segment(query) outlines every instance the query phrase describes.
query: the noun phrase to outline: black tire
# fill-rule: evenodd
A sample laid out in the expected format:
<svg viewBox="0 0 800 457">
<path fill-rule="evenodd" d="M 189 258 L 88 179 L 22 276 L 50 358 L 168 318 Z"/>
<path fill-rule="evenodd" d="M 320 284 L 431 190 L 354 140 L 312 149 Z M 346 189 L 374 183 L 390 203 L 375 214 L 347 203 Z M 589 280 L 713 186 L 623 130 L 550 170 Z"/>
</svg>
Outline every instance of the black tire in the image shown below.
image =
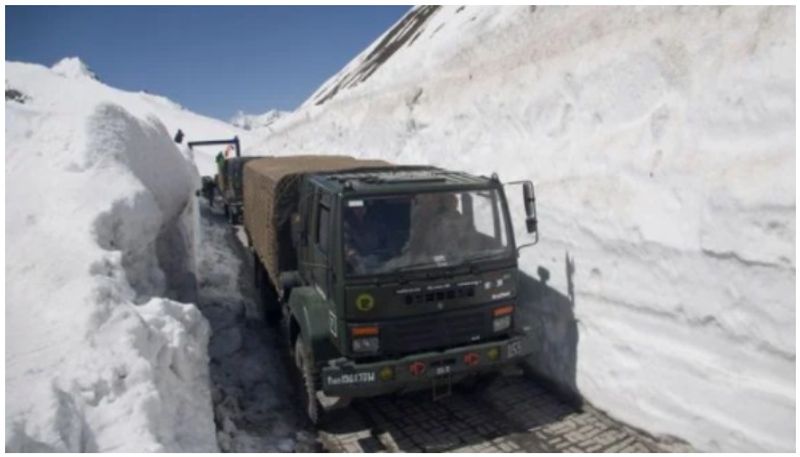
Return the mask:
<svg viewBox="0 0 800 457">
<path fill-rule="evenodd" d="M 258 256 L 255 251 L 252 251 L 253 272 L 254 274 L 253 279 L 256 290 L 260 293 L 261 285 L 261 280 L 262 276 L 260 271 L 261 267 L 260 258 L 259 260 Z"/>
<path fill-rule="evenodd" d="M 301 398 L 302 406 L 310 422 L 315 425 L 320 424 L 322 420 L 323 410 L 316 397 L 317 383 L 313 356 L 310 351 L 303 342 L 302 337 L 298 336 L 295 343 L 295 348 L 294 352 L 296 365 L 300 376 L 301 384 Z"/>
<path fill-rule="evenodd" d="M 279 323 L 282 317 L 280 301 L 274 287 L 269 279 L 265 268 L 261 262 L 257 254 L 253 250 L 254 279 L 254 283 L 257 293 L 258 304 L 263 312 L 264 319 L 268 325 L 274 326 Z"/>
<path fill-rule="evenodd" d="M 261 299 L 264 312 L 264 318 L 268 325 L 273 326 L 277 325 L 282 320 L 282 313 L 281 304 L 277 294 L 272 284 L 265 275 L 262 286 Z"/>
</svg>

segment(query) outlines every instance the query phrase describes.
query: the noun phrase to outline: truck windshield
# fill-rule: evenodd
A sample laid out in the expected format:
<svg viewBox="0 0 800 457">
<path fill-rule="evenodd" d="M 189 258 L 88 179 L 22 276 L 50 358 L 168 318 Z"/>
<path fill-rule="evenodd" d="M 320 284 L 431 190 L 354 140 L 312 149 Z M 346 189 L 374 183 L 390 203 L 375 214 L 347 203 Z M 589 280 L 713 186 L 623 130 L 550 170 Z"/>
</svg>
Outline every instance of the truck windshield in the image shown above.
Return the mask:
<svg viewBox="0 0 800 457">
<path fill-rule="evenodd" d="M 345 201 L 343 214 L 344 236 L 344 255 L 347 273 L 355 275 L 388 273 L 393 271 L 456 265 L 478 258 L 482 259 L 508 253 L 509 249 L 508 233 L 499 194 L 496 190 L 426 193 L 402 196 L 362 198 Z"/>
</svg>

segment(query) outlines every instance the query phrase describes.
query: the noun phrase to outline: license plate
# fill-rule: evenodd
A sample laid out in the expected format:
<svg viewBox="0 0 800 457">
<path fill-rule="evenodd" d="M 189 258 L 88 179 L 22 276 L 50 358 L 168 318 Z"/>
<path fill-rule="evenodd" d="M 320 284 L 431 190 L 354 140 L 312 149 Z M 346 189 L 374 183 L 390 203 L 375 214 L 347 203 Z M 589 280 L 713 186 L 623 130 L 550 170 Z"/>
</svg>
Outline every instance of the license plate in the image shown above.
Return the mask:
<svg viewBox="0 0 800 457">
<path fill-rule="evenodd" d="M 330 386 L 371 383 L 376 381 L 376 377 L 375 372 L 359 372 L 357 373 L 343 373 L 332 375 L 326 375 L 326 384 Z"/>
</svg>

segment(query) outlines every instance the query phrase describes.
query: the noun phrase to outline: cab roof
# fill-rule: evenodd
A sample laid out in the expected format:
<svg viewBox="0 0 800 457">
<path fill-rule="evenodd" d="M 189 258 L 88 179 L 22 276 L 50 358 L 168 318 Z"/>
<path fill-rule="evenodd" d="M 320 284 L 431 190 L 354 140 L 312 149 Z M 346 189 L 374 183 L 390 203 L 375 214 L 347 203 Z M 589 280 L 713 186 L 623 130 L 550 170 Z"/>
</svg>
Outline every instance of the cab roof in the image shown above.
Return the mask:
<svg viewBox="0 0 800 457">
<path fill-rule="evenodd" d="M 310 178 L 321 186 L 332 192 L 347 194 L 398 192 L 412 189 L 419 190 L 445 190 L 450 188 L 483 187 L 490 186 L 493 182 L 491 178 L 471 175 L 463 172 L 445 170 L 430 166 L 403 166 L 394 165 L 386 167 L 379 167 L 329 172 L 316 173 Z"/>
<path fill-rule="evenodd" d="M 283 193 L 284 186 L 293 190 L 303 175 L 320 187 L 331 193 L 351 195 L 364 195 L 438 190 L 493 187 L 497 182 L 490 178 L 472 175 L 462 172 L 450 171 L 431 166 L 397 165 L 381 160 L 361 159 L 349 156 L 329 155 L 295 155 L 291 156 L 269 156 L 250 161 L 245 165 L 251 175 L 251 180 L 256 179 L 263 182 L 266 189 L 278 196 Z"/>
</svg>

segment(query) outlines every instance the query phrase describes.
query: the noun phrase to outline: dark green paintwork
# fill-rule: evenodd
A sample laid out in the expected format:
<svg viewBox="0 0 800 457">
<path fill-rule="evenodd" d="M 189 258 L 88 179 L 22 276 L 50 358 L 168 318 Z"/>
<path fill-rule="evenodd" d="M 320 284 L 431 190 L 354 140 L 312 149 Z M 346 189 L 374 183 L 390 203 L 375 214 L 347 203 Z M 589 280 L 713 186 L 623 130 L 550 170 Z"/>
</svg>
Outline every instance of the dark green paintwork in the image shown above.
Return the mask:
<svg viewBox="0 0 800 457">
<path fill-rule="evenodd" d="M 298 220 L 295 231 L 298 272 L 304 284 L 291 290 L 287 305 L 290 316 L 299 326 L 301 338 L 312 347 L 317 366 L 321 369 L 333 363 L 359 363 L 349 347 L 348 323 L 367 322 L 374 323 L 406 317 L 441 314 L 482 304 L 514 304 L 517 292 L 517 257 L 512 225 L 502 184 L 498 180 L 428 167 L 407 167 L 401 170 L 415 176 L 411 182 L 381 182 L 380 177 L 391 175 L 393 169 L 359 171 L 351 173 L 329 173 L 305 175 L 299 185 Z M 381 195 L 404 195 L 427 192 L 444 191 L 455 192 L 496 188 L 501 196 L 501 211 L 509 231 L 509 252 L 507 257 L 494 259 L 466 269 L 440 269 L 366 277 L 346 278 L 342 254 L 342 206 L 347 199 Z M 407 304 L 404 291 L 408 289 L 453 286 L 472 283 L 476 289 L 473 296 L 430 300 L 420 304 Z M 328 225 L 324 227 L 330 243 L 324 252 L 316 243 L 316 228 L 320 203 L 329 207 Z M 359 311 L 355 306 L 356 297 L 363 293 L 369 293 L 375 298 L 375 308 L 367 312 Z M 392 363 L 379 356 L 371 358 L 368 363 Z M 492 283 L 493 290 L 483 288 L 486 283 Z M 376 179 L 363 179 L 370 174 Z M 506 338 L 512 338 L 510 329 Z"/>
</svg>

